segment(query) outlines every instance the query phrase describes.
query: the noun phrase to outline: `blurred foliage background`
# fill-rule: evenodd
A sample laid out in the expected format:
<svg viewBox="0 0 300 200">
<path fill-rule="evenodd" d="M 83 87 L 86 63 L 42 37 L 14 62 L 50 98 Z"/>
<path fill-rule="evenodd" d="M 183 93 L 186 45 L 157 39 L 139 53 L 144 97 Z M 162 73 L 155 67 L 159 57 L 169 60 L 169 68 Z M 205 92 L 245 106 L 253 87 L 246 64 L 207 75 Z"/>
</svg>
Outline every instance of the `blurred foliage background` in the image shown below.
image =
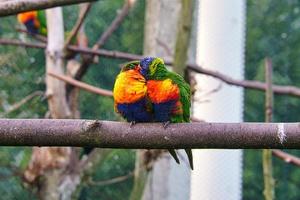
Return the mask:
<svg viewBox="0 0 300 200">
<path fill-rule="evenodd" d="M 273 82 L 279 84 L 300 86 L 300 61 L 299 57 L 300 51 L 300 2 L 296 0 L 281 1 L 267 0 L 247 0 L 247 25 L 246 42 L 245 79 L 264 81 L 264 68 L 263 61 L 266 56 L 270 57 L 273 62 L 274 73 Z M 43 118 L 47 110 L 47 102 L 40 96 L 35 97 L 15 111 L 7 113 L 12 105 L 35 91 L 45 91 L 44 79 L 45 69 L 44 50 L 10 46 L 0 46 L 0 117 L 19 118 Z M 36 199 L 34 194 L 18 175 L 25 167 L 30 158 L 31 148 L 11 147 L 0 147 L 0 191 L 2 199 Z M 111 50 L 118 50 L 138 54 L 142 54 L 144 24 L 144 18 L 145 0 L 138 0 L 124 22 L 105 44 L 103 48 Z M 104 31 L 114 18 L 118 9 L 122 7 L 124 1 L 120 0 L 111 1 L 103 0 L 94 4 L 86 20 L 86 33 L 89 39 L 89 46 L 93 45 L 100 35 Z M 261 154 L 261 150 L 244 150 L 243 199 L 247 200 L 258 199 L 263 199 L 262 193 L 263 189 Z M 274 157 L 274 176 L 276 180 L 276 199 L 297 199 L 300 195 L 300 171 L 297 167 L 285 163 Z M 98 168 L 93 176 L 95 182 L 129 174 L 134 168 L 135 155 L 133 150 L 114 150 Z M 98 96 L 81 90 L 80 95 L 80 110 L 82 118 L 92 119 L 121 120 L 113 111 L 113 98 Z M 100 58 L 100 62 L 91 66 L 83 81 L 96 86 L 107 89 L 112 89 L 115 77 L 119 71 L 119 64 L 125 61 L 114 59 Z M 132 176 L 126 180 L 119 183 L 106 185 L 84 185 L 80 195 L 80 200 L 96 199 L 127 199 L 132 188 Z M 300 121 L 298 113 L 300 107 L 299 98 L 275 95 L 274 116 L 275 123 L 281 121 L 285 122 Z M 245 90 L 244 121 L 264 121 L 264 92 Z M 15 30 L 18 25 L 15 15 L 11 17 L 1 18 L 0 33 L 0 38 L 17 38 L 23 40 L 33 40 Z M 78 6 L 69 6 L 64 8 L 65 29 L 70 30 L 76 21 Z M 300 156 L 299 151 L 291 150 L 287 152 Z"/>
<path fill-rule="evenodd" d="M 300 86 L 300 61 L 299 57 L 300 49 L 300 2 L 296 0 L 283 1 L 265 0 L 249 0 L 247 3 L 247 18 L 245 76 L 246 79 L 264 81 L 264 57 L 271 57 L 273 64 L 273 82 L 276 84 Z M 260 150 L 245 150 L 244 153 L 243 199 L 247 200 L 258 199 L 263 199 L 262 159 Z M 274 156 L 273 161 L 276 199 L 299 199 L 300 193 L 300 171 L 298 167 L 285 163 Z M 299 98 L 280 95 L 274 95 L 273 122 L 296 122 L 300 120 L 300 116 L 298 113 L 300 106 Z M 245 94 L 244 121 L 264 121 L 264 107 L 265 93 L 251 90 L 245 90 Z M 287 152 L 300 156 L 299 150 L 288 150 Z"/>
</svg>

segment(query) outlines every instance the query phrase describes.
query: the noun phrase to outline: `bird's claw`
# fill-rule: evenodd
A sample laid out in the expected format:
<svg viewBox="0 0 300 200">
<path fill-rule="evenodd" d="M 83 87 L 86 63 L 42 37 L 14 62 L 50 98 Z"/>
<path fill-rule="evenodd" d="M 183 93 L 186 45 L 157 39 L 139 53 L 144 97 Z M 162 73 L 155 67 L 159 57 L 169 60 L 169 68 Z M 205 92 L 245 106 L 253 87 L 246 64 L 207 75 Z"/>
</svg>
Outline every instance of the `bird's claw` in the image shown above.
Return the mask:
<svg viewBox="0 0 300 200">
<path fill-rule="evenodd" d="M 171 121 L 166 121 L 168 122 L 163 122 L 163 128 L 165 129 L 169 126 L 170 122 Z"/>
<path fill-rule="evenodd" d="M 130 128 L 131 128 L 137 123 L 135 121 L 131 121 L 130 124 Z"/>
</svg>

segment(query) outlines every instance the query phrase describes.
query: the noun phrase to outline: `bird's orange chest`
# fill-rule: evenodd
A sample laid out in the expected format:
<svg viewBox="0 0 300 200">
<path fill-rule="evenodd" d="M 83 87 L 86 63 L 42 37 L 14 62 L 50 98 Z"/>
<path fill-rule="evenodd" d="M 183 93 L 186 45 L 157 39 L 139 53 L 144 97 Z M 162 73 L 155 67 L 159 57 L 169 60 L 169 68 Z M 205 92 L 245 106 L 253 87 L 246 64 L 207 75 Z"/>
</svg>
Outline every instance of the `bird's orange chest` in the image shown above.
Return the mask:
<svg viewBox="0 0 300 200">
<path fill-rule="evenodd" d="M 179 89 L 177 85 L 173 83 L 171 79 L 167 79 L 165 80 L 151 80 L 147 81 L 148 96 L 153 103 L 162 103 L 175 100 L 179 100 L 180 93 Z"/>
<path fill-rule="evenodd" d="M 146 82 L 144 78 L 144 77 L 134 70 L 128 70 L 130 71 L 123 72 L 119 74 L 116 80 L 113 93 L 114 93 L 114 98 L 117 103 L 133 103 L 139 100 L 144 97 L 145 97 L 147 91 Z"/>
</svg>

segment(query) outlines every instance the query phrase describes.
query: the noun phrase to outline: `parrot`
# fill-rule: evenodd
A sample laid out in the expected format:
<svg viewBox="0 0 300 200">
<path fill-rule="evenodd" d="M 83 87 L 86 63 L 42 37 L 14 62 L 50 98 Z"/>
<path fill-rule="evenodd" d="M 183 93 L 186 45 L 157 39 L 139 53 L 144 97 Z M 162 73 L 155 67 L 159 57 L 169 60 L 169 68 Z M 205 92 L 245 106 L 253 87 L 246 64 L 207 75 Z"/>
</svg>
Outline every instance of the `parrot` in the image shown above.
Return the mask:
<svg viewBox="0 0 300 200">
<path fill-rule="evenodd" d="M 190 108 L 191 104 L 190 97 L 191 96 L 190 87 L 180 75 L 174 72 L 169 71 L 166 67 L 164 63 L 163 59 L 156 57 L 145 57 L 140 61 L 141 71 L 140 73 L 145 77 L 147 84 L 147 95 L 150 100 L 152 104 L 153 113 L 154 117 L 154 121 L 159 122 L 163 122 L 165 129 L 169 123 L 177 123 L 190 122 Z M 193 171 L 193 158 L 191 149 L 185 149 L 189 162 L 191 168 Z"/>
<path fill-rule="evenodd" d="M 40 11 L 40 10 L 38 11 L 31 11 L 20 13 L 17 16 L 19 23 L 24 24 L 27 30 L 30 34 L 39 34 L 44 36 L 48 35 L 47 34 L 46 20 L 45 11 Z"/>
<path fill-rule="evenodd" d="M 147 90 L 146 79 L 141 75 L 140 71 L 141 69 L 139 61 L 132 61 L 125 64 L 117 77 L 115 82 L 113 91 L 114 103 L 115 112 L 119 113 L 124 118 L 133 125 L 137 122 L 153 122 L 153 115 L 152 104 L 149 100 L 147 94 Z M 173 149 L 168 149 L 170 153 L 177 163 L 180 163 L 176 153 Z"/>
<path fill-rule="evenodd" d="M 125 64 L 122 68 L 115 81 L 113 92 L 114 102 L 114 106 L 115 112 L 119 113 L 121 116 L 131 123 L 131 126 L 137 122 L 152 122 L 152 117 L 150 103 L 147 98 L 147 90 L 146 81 L 144 77 L 140 73 L 140 69 L 139 61 L 132 61 Z"/>
</svg>

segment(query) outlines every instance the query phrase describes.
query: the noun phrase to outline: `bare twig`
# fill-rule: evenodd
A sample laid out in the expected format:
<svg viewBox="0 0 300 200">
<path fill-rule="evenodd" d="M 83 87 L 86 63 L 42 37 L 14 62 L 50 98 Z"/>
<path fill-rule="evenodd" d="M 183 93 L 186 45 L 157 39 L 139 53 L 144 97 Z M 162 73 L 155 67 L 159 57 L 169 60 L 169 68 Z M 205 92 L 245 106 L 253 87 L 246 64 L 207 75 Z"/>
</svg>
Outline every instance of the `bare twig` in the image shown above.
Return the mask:
<svg viewBox="0 0 300 200">
<path fill-rule="evenodd" d="M 268 149 L 264 149 L 262 153 L 263 153 L 262 160 L 263 158 L 263 165 L 264 185 L 264 190 L 263 195 L 264 193 L 265 200 L 272 200 L 276 197 L 274 197 L 275 193 L 274 188 L 274 183 L 272 161 L 272 150 Z M 267 58 L 265 60 L 265 73 L 266 87 L 265 116 L 266 122 L 271 122 L 272 120 L 272 110 L 273 100 L 272 79 L 272 67 L 271 60 Z"/>
<path fill-rule="evenodd" d="M 4 114 L 5 116 L 14 111 L 18 109 L 23 105 L 25 104 L 33 98 L 37 96 L 41 96 L 45 93 L 41 91 L 36 91 L 32 93 L 27 96 L 18 102 L 9 107 L 9 108 Z"/>
<path fill-rule="evenodd" d="M 299 123 L 182 123 L 172 124 L 166 129 L 159 123 L 139 123 L 131 128 L 129 123 L 121 122 L 83 120 L 59 119 L 61 120 L 49 119 L 0 119 L 0 145 L 5 146 L 81 146 L 90 147 L 113 148 L 160 149 L 165 149 L 172 148 L 176 149 L 195 148 L 222 148 L 226 149 L 247 148 L 300 148 L 300 128 Z"/>
<path fill-rule="evenodd" d="M 104 44 L 109 38 L 113 33 L 120 25 L 124 20 L 127 15 L 128 15 L 130 8 L 131 8 L 134 1 L 126 0 L 121 10 L 117 15 L 110 25 L 102 34 L 97 42 L 93 47 L 93 49 L 97 49 L 101 48 Z"/>
<path fill-rule="evenodd" d="M 48 76 L 49 75 L 65 82 L 72 85 L 77 87 L 88 91 L 99 95 L 106 96 L 112 96 L 112 91 L 107 90 L 99 88 L 93 86 L 76 80 L 70 77 L 64 75 L 60 75 L 56 73 L 52 72 L 48 72 Z"/>
<path fill-rule="evenodd" d="M 3 16 L 14 15 L 18 13 L 33 10 L 38 10 L 50 8 L 59 6 L 63 6 L 67 5 L 76 4 L 84 2 L 88 2 L 97 1 L 95 0 L 54 0 L 56 1 L 50 0 L 38 0 L 40 1 L 32 0 L 9 0 L 5 1 L 1 1 L 0 4 L 0 17 Z"/>
<path fill-rule="evenodd" d="M 272 154 L 277 157 L 283 160 L 284 160 L 284 162 L 292 164 L 297 166 L 300 167 L 300 158 L 293 155 L 287 153 L 281 150 L 272 150 Z"/>
<path fill-rule="evenodd" d="M 216 71 L 206 69 L 198 65 L 189 63 L 191 64 L 187 64 L 188 69 L 192 71 L 210 76 L 218 79 L 230 85 L 240 86 L 249 89 L 253 89 L 263 91 L 267 88 L 265 83 L 259 81 L 243 80 L 238 80 L 234 79 L 229 76 Z M 127 60 L 139 60 L 143 58 L 143 55 L 132 54 L 124 52 L 116 51 L 111 51 L 102 49 L 100 50 L 93 50 L 89 48 L 81 48 L 76 46 L 70 45 L 68 48 L 69 50 L 84 54 L 89 54 L 106 57 L 111 58 L 115 58 Z M 300 88 L 293 86 L 272 85 L 274 93 L 278 94 L 282 94 L 300 97 Z M 4 39 L 0 39 L 0 44 L 5 45 L 11 45 L 27 47 L 34 48 L 44 48 L 47 46 L 42 43 L 32 43 L 24 42 L 16 40 Z M 165 63 L 172 66 L 172 60 L 165 60 Z"/>
<path fill-rule="evenodd" d="M 104 186 L 113 184 L 125 181 L 126 180 L 131 177 L 133 177 L 133 172 L 130 172 L 126 175 L 125 175 L 113 178 L 107 180 L 95 181 L 91 179 L 88 182 L 89 185 L 96 186 Z"/>
<path fill-rule="evenodd" d="M 67 47 L 76 36 L 80 28 L 83 23 L 83 22 L 87 15 L 92 5 L 92 3 L 87 3 L 85 6 L 83 11 L 81 12 L 80 13 L 76 22 L 73 28 L 70 33 L 70 34 L 66 40 L 64 47 L 65 50 Z"/>
</svg>

